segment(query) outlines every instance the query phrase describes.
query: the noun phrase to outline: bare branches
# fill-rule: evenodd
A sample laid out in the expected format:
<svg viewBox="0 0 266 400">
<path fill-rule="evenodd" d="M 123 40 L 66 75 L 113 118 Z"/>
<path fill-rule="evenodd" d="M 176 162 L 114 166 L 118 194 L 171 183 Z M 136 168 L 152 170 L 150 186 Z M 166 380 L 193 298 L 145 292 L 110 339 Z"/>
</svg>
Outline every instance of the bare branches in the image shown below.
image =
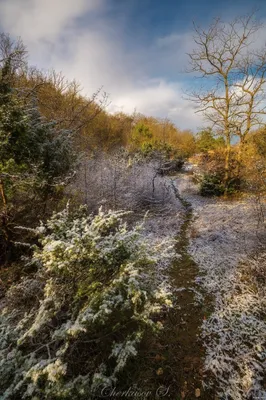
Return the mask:
<svg viewBox="0 0 266 400">
<path fill-rule="evenodd" d="M 196 103 L 198 113 L 202 113 L 207 120 L 222 128 L 229 142 L 234 134 L 244 138 L 249 132 L 251 127 L 261 123 L 260 116 L 265 114 L 264 102 L 265 98 L 266 68 L 266 49 L 259 51 L 248 51 L 256 32 L 258 32 L 262 25 L 254 19 L 254 13 L 248 16 L 238 18 L 229 23 L 223 23 L 220 19 L 216 19 L 206 31 L 194 24 L 195 35 L 194 40 L 197 47 L 189 54 L 190 60 L 190 71 L 195 72 L 199 76 L 208 80 L 206 86 L 211 88 L 206 91 L 200 90 L 190 93 L 190 99 Z"/>
<path fill-rule="evenodd" d="M 0 69 L 8 60 L 12 68 L 12 73 L 19 69 L 25 66 L 27 53 L 26 49 L 21 39 L 19 38 L 15 41 L 12 40 L 9 35 L 4 33 L 0 33 Z"/>
<path fill-rule="evenodd" d="M 234 136 L 239 138 L 239 168 L 241 163 L 241 155 L 246 139 L 252 128 L 261 125 L 263 121 L 263 117 L 266 113 L 266 97 L 265 93 L 266 73 L 266 48 L 256 51 L 249 48 L 252 43 L 255 35 L 263 25 L 254 19 L 254 14 L 244 17 L 238 18 L 229 23 L 223 23 L 220 19 L 216 19 L 206 31 L 194 24 L 195 35 L 194 40 L 197 47 L 189 54 L 190 60 L 190 72 L 194 72 L 200 77 L 206 80 L 206 90 L 199 89 L 192 92 L 189 97 L 195 104 L 197 108 L 197 113 L 201 113 L 212 128 L 224 136 L 226 144 L 225 169 L 225 184 L 226 188 L 230 177 L 230 163 L 231 143 Z"/>
</svg>

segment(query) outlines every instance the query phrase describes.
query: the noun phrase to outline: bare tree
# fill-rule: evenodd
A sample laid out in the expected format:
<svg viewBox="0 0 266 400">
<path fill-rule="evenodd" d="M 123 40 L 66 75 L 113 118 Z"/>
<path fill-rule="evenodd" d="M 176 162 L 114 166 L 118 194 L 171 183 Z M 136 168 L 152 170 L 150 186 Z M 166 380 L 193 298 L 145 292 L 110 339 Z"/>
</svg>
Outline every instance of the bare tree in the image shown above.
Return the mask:
<svg viewBox="0 0 266 400">
<path fill-rule="evenodd" d="M 196 104 L 198 113 L 201 113 L 216 132 L 224 137 L 226 142 L 225 173 L 224 181 L 227 188 L 230 178 L 230 168 L 231 146 L 233 137 L 239 137 L 239 146 L 238 163 L 240 169 L 243 148 L 248 134 L 252 128 L 263 123 L 262 117 L 265 113 L 265 98 L 266 48 L 259 50 L 253 50 L 255 34 L 261 29 L 262 25 L 254 19 L 254 14 L 244 17 L 238 18 L 229 23 L 223 23 L 220 19 L 216 19 L 206 31 L 194 24 L 194 41 L 197 46 L 189 55 L 190 59 L 190 71 L 195 72 L 204 82 L 200 89 L 194 91 L 188 95 Z"/>
<path fill-rule="evenodd" d="M 4 33 L 0 33 L 0 70 L 9 61 L 13 74 L 17 70 L 25 65 L 26 61 L 27 51 L 21 39 L 19 38 L 16 40 L 12 40 L 9 34 Z"/>
</svg>

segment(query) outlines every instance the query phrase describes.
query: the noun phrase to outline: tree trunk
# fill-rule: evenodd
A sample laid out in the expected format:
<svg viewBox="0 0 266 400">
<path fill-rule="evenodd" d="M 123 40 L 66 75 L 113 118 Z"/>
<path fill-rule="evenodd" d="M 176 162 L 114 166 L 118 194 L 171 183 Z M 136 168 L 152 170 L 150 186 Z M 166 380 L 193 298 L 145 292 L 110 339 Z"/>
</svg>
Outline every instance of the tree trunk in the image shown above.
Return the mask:
<svg viewBox="0 0 266 400">
<path fill-rule="evenodd" d="M 3 204 L 3 208 L 5 213 L 7 212 L 7 200 L 4 188 L 4 184 L 1 178 L 0 181 L 0 191 Z"/>
<path fill-rule="evenodd" d="M 237 169 L 236 174 L 237 172 L 237 177 L 240 178 L 240 174 L 241 170 L 243 155 L 245 142 L 243 137 L 240 137 L 239 148 L 237 158 Z"/>
<path fill-rule="evenodd" d="M 225 163 L 225 174 L 224 178 L 225 194 L 227 194 L 229 186 L 230 176 L 230 162 L 231 148 L 230 139 L 227 138 L 226 148 Z"/>
</svg>

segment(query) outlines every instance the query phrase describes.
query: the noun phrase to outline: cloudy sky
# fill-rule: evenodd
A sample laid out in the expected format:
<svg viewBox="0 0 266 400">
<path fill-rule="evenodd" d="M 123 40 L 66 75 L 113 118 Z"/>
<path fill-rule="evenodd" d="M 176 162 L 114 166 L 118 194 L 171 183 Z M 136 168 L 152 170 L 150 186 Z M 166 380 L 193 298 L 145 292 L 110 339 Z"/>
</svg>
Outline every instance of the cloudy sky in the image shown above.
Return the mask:
<svg viewBox="0 0 266 400">
<path fill-rule="evenodd" d="M 220 16 L 226 20 L 248 13 L 258 8 L 257 15 L 262 19 L 266 19 L 266 0 L 96 0 L 0 0 L 0 31 L 9 32 L 13 37 L 21 36 L 29 51 L 29 62 L 41 69 L 53 68 L 64 73 L 69 79 L 74 78 L 81 83 L 85 94 L 89 96 L 101 86 L 109 93 L 111 102 L 110 112 L 118 111 L 131 112 L 135 110 L 150 115 L 170 118 L 181 128 L 195 129 L 203 124 L 200 117 L 194 113 L 193 106 L 184 99 L 184 91 L 195 83 L 195 78 L 186 73 L 187 54 L 193 47 L 193 21 L 206 28 L 214 17 Z"/>
</svg>

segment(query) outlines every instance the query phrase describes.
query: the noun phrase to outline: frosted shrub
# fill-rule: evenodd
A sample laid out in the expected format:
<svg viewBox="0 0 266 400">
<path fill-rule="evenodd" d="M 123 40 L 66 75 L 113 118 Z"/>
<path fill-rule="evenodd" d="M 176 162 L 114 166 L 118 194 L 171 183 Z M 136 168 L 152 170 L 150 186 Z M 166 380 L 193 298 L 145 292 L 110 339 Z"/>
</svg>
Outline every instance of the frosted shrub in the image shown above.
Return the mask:
<svg viewBox="0 0 266 400">
<path fill-rule="evenodd" d="M 163 260 L 159 259 L 160 249 L 153 250 L 146 242 L 141 232 L 141 225 L 129 230 L 122 220 L 123 212 L 100 212 L 95 216 L 88 215 L 84 207 L 72 216 L 67 208 L 38 229 L 40 237 L 40 247 L 35 250 L 33 258 L 39 267 L 38 278 L 45 283 L 42 295 L 23 318 L 13 317 L 17 327 L 12 328 L 12 309 L 6 310 L 6 315 L 2 316 L 0 352 L 0 391 L 4 393 L 3 399 L 12 399 L 19 395 L 23 399 L 84 399 L 92 398 L 101 385 L 111 385 L 117 382 L 129 359 L 137 355 L 139 345 L 144 335 L 161 328 L 160 322 L 155 322 L 154 316 L 160 312 L 162 306 L 171 306 L 169 293 L 166 285 L 159 285 L 154 271 Z M 170 249 L 167 258 L 173 256 Z"/>
<path fill-rule="evenodd" d="M 119 151 L 111 155 L 101 154 L 89 159 L 84 159 L 82 164 L 77 174 L 75 183 L 69 188 L 71 195 L 75 194 L 93 210 L 97 209 L 100 203 L 106 208 L 119 209 L 121 208 L 138 212 L 144 209 L 148 209 L 157 208 L 161 209 L 168 205 L 172 200 L 169 186 L 159 172 L 162 162 L 155 159 L 149 160 L 133 157 L 124 151 Z"/>
</svg>

